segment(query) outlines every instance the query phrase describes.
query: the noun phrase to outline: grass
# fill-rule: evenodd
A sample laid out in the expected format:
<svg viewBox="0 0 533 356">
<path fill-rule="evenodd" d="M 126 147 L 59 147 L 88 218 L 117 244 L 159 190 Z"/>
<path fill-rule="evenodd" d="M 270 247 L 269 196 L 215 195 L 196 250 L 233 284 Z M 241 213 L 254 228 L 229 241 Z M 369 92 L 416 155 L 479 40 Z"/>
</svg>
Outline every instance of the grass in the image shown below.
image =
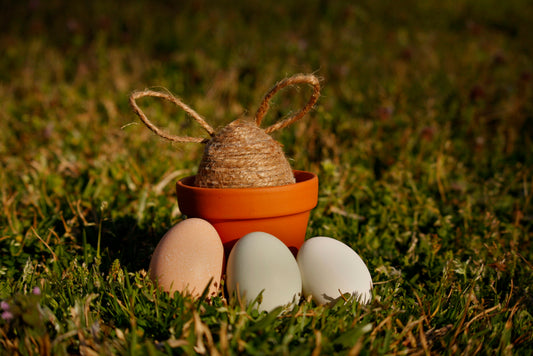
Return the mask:
<svg viewBox="0 0 533 356">
<path fill-rule="evenodd" d="M 94 2 L 89 5 L 56 1 L 10 4 L 0 17 L 0 46 L 5 50 L 0 61 L 0 201 L 0 300 L 4 301 L 0 323 L 0 354 L 8 354 L 326 354 L 529 354 L 533 346 L 533 255 L 532 248 L 533 226 L 533 64 L 531 30 L 532 6 L 525 1 L 444 1 L 433 4 L 408 0 L 397 4 L 367 1 L 355 5 L 296 1 L 271 5 L 258 1 L 208 3 Z M 139 123 L 127 103 L 131 91 L 152 87 L 167 87 L 218 128 L 255 110 L 266 90 L 278 80 L 298 72 L 314 72 L 323 78 L 323 93 L 315 112 L 275 136 L 284 146 L 294 168 L 317 172 L 320 180 L 319 205 L 312 212 L 307 236 L 326 235 L 347 243 L 365 259 L 375 282 L 373 303 L 363 306 L 351 301 L 324 308 L 306 300 L 287 313 L 261 313 L 220 295 L 210 301 L 157 292 L 145 273 L 156 243 L 171 226 L 184 218 L 177 209 L 173 185 L 176 179 L 194 173 L 202 155 L 200 144 L 171 144 L 158 139 Z M 171 133 L 198 136 L 203 132 L 175 108 L 159 101 L 142 101 L 148 115 Z M 306 89 L 278 94 L 269 123 L 297 109 L 305 101 Z"/>
</svg>

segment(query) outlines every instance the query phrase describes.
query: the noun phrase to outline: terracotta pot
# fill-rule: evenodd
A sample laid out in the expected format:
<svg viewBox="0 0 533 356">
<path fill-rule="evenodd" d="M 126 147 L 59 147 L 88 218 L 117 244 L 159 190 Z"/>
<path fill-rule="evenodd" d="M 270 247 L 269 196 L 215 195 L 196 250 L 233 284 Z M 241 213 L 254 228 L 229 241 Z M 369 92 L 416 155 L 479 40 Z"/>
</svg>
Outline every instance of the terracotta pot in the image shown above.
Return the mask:
<svg viewBox="0 0 533 356">
<path fill-rule="evenodd" d="M 318 195 L 318 177 L 313 173 L 302 171 L 294 171 L 296 183 L 282 186 L 254 188 L 202 188 L 194 186 L 195 176 L 189 176 L 178 181 L 176 187 L 178 203 L 181 212 L 187 216 L 201 218 L 210 222 L 218 232 L 227 254 L 238 239 L 251 232 L 260 231 L 269 233 L 277 237 L 287 245 L 295 254 L 304 242 L 310 211 L 317 205 Z"/>
</svg>

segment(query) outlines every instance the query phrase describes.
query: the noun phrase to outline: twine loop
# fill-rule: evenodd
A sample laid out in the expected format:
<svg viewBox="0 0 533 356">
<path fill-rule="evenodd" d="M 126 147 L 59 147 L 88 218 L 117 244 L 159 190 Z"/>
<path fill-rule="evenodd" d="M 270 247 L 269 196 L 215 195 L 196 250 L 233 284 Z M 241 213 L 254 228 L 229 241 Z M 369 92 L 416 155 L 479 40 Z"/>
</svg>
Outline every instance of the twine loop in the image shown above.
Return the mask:
<svg viewBox="0 0 533 356">
<path fill-rule="evenodd" d="M 190 142 L 199 143 L 206 143 L 209 139 L 199 137 L 179 136 L 172 135 L 165 132 L 153 124 L 147 117 L 137 104 L 135 100 L 145 97 L 155 97 L 163 99 L 173 103 L 185 111 L 190 116 L 202 126 L 210 136 L 213 136 L 215 132 L 213 128 L 205 121 L 205 119 L 184 103 L 178 98 L 168 93 L 163 93 L 151 90 L 146 90 L 135 92 L 130 96 L 130 103 L 135 112 L 147 127 L 159 136 L 168 140 L 175 142 L 179 142 L 186 143 Z"/>
<path fill-rule="evenodd" d="M 299 84 L 310 84 L 313 88 L 313 93 L 305 106 L 295 114 L 283 120 L 272 125 L 265 129 L 265 132 L 269 134 L 277 130 L 284 128 L 301 119 L 314 105 L 317 101 L 320 95 L 320 81 L 316 76 L 312 75 L 299 74 L 280 81 L 267 92 L 255 115 L 255 122 L 259 127 L 270 106 L 270 101 L 275 94 L 282 89 L 288 86 L 291 86 Z"/>
</svg>

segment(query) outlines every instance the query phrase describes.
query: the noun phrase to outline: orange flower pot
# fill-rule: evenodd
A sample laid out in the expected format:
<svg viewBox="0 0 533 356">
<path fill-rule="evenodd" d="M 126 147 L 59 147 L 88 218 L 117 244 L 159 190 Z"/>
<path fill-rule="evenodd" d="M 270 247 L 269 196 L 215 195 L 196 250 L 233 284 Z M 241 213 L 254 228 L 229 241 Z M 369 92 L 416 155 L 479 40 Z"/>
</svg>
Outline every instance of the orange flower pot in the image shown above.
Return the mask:
<svg viewBox="0 0 533 356">
<path fill-rule="evenodd" d="M 254 188 L 202 188 L 194 186 L 195 176 L 186 177 L 177 182 L 176 187 L 178 204 L 182 213 L 189 217 L 201 218 L 210 222 L 215 228 L 219 234 L 227 255 L 238 239 L 251 232 L 260 231 L 272 234 L 285 243 L 295 254 L 304 242 L 310 211 L 317 205 L 318 195 L 318 177 L 313 173 L 302 171 L 294 171 L 296 183 L 282 186 Z"/>
</svg>

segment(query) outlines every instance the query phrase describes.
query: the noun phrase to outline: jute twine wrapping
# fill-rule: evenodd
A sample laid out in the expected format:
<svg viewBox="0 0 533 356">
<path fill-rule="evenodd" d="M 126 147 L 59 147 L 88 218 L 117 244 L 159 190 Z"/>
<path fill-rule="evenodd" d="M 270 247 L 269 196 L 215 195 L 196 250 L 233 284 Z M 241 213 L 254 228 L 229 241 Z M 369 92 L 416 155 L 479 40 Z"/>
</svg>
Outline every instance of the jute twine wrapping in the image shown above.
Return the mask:
<svg viewBox="0 0 533 356">
<path fill-rule="evenodd" d="M 300 119 L 311 109 L 318 99 L 320 94 L 320 84 L 318 78 L 313 75 L 299 74 L 279 82 L 267 92 L 255 115 L 255 120 L 238 119 L 232 122 L 217 132 L 198 114 L 179 99 L 170 94 L 147 90 L 133 93 L 130 98 L 130 102 L 134 110 L 147 127 L 161 137 L 174 142 L 188 142 L 207 143 L 204 152 L 195 181 L 195 186 L 209 188 L 244 188 L 277 186 L 295 183 L 292 170 L 283 152 L 281 145 L 268 134 L 286 127 Z M 145 96 L 158 97 L 169 101 L 181 108 L 202 126 L 211 137 L 211 139 L 171 135 L 162 131 L 149 120 L 136 103 L 137 99 Z M 300 84 L 307 84 L 313 87 L 313 92 L 308 102 L 303 108 L 293 115 L 264 129 L 260 127 L 261 123 L 269 108 L 271 99 L 277 92 L 285 87 Z"/>
</svg>

